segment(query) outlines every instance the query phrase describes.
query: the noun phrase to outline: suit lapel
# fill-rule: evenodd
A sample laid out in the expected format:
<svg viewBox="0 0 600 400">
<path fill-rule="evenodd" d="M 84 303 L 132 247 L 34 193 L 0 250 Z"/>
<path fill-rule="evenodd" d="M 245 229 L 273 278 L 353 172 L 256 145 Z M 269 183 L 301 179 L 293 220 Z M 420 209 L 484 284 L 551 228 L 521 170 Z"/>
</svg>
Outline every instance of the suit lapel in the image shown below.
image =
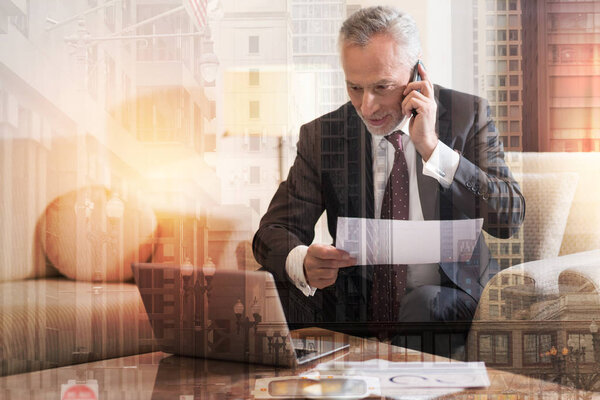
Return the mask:
<svg viewBox="0 0 600 400">
<path fill-rule="evenodd" d="M 367 130 L 352 106 L 349 103 L 347 109 L 348 114 L 347 136 L 346 142 L 348 159 L 348 182 L 350 182 L 347 199 L 348 209 L 347 215 L 353 217 L 359 217 L 374 218 L 374 202 L 372 165 L 373 165 L 371 145 L 371 136 Z"/>
</svg>

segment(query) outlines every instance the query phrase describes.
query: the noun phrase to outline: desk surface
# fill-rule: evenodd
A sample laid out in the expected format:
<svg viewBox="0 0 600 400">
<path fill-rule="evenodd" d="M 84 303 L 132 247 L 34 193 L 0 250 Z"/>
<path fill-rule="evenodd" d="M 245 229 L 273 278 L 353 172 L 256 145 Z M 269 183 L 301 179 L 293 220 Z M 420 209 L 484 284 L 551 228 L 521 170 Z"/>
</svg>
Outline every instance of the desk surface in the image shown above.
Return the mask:
<svg viewBox="0 0 600 400">
<path fill-rule="evenodd" d="M 73 380 L 80 382 L 94 380 L 98 382 L 99 399 L 106 400 L 178 399 L 183 400 L 210 398 L 227 399 L 252 398 L 256 378 L 295 375 L 305 371 L 307 367 L 295 369 L 276 368 L 267 366 L 172 356 L 161 352 L 151 353 L 45 370 L 0 378 L 0 399 L 10 400 L 41 399 L 61 399 L 61 385 Z M 600 399 L 600 393 L 591 393 L 507 372 L 487 368 L 491 386 L 487 388 L 477 388 L 454 392 L 449 391 L 437 393 L 434 397 L 466 399 L 493 399 L 497 398 L 516 399 L 538 399 L 541 393 L 557 399 Z M 363 361 L 375 358 L 380 358 L 392 361 L 449 361 L 443 358 L 383 343 L 370 339 L 358 338 L 322 330 L 306 330 L 308 335 L 336 335 L 336 339 L 347 341 L 351 348 L 339 358 L 347 361 Z M 409 399 L 420 393 L 405 394 Z"/>
</svg>

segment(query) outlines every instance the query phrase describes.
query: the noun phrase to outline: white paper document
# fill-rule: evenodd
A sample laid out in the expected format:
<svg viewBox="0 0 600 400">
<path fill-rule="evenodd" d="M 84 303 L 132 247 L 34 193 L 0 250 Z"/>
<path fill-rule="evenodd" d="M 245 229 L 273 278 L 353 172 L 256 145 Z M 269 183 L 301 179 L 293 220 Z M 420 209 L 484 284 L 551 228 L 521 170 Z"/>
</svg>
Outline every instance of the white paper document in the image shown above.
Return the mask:
<svg viewBox="0 0 600 400">
<path fill-rule="evenodd" d="M 332 361 L 317 365 L 315 369 L 306 373 L 307 376 L 322 376 L 327 374 L 338 376 L 353 377 L 357 376 L 364 377 L 375 377 L 379 379 L 380 385 L 379 389 L 382 396 L 400 400 L 408 399 L 415 400 L 432 399 L 459 392 L 467 388 L 482 387 L 490 387 L 490 382 L 484 362 L 391 362 L 380 359 L 372 359 L 367 361 L 357 362 Z"/>
<path fill-rule="evenodd" d="M 417 221 L 376 219 L 339 217 L 337 224 L 336 247 L 346 251 L 352 256 L 356 258 L 359 265 L 391 264 L 421 264 L 445 262 L 468 261 L 471 257 L 480 235 L 484 219 Z"/>
<path fill-rule="evenodd" d="M 460 362 L 456 361 L 446 362 L 392 362 L 381 359 L 373 359 L 366 361 L 357 362 L 331 361 L 317 365 L 314 370 L 304 374 L 309 376 L 317 372 L 323 376 L 324 373 L 347 376 L 358 375 L 379 377 L 382 383 L 382 387 L 409 388 L 443 387 L 448 388 L 489 387 L 490 383 L 484 362 Z"/>
</svg>

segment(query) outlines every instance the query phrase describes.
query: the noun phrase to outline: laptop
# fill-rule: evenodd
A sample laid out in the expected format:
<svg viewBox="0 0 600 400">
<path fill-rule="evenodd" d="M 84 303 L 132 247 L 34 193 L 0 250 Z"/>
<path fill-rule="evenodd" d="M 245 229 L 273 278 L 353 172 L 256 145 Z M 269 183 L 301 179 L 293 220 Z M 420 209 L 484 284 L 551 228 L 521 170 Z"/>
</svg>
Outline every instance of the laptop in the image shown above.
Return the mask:
<svg viewBox="0 0 600 400">
<path fill-rule="evenodd" d="M 350 346 L 336 339 L 336 335 L 325 336 L 316 331 L 313 335 L 308 331 L 290 333 L 272 274 L 262 271 L 248 271 L 217 269 L 208 274 L 200 267 L 145 263 L 133 263 L 132 267 L 135 279 L 159 349 L 164 352 L 178 355 L 288 367 L 299 366 L 346 349 Z"/>
</svg>

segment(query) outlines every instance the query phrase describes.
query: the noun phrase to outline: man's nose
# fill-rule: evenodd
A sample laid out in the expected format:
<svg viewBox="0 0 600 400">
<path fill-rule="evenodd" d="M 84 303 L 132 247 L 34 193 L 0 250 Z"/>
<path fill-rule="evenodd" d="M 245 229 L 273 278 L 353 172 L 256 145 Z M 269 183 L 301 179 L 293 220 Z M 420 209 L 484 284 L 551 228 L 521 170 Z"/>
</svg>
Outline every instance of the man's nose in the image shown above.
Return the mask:
<svg viewBox="0 0 600 400">
<path fill-rule="evenodd" d="M 361 113 L 365 116 L 371 116 L 377 111 L 378 107 L 377 103 L 373 94 L 366 90 L 365 90 L 363 94 L 361 106 Z"/>
</svg>

